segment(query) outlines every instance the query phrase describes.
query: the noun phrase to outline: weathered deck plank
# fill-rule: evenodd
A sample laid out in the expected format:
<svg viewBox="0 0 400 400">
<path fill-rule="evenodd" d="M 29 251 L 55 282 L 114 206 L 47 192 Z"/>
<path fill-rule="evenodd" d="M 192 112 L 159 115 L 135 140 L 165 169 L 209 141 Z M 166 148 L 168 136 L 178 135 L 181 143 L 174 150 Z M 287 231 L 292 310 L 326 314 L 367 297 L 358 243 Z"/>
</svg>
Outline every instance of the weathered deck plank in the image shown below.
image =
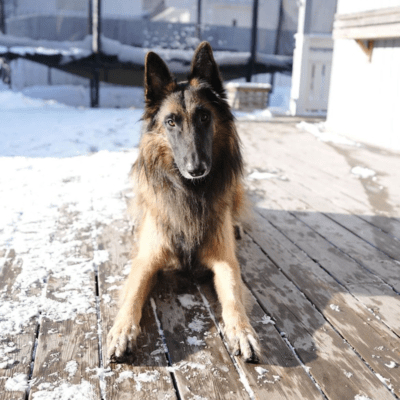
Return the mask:
<svg viewBox="0 0 400 400">
<path fill-rule="evenodd" d="M 307 374 L 305 369 L 302 367 L 294 354 L 288 347 L 275 327 L 273 321 L 264 312 L 251 293 L 248 290 L 248 310 L 250 310 L 249 317 L 253 327 L 259 336 L 262 350 L 262 356 L 258 365 L 250 364 L 244 362 L 241 357 L 235 357 L 236 362 L 242 372 L 245 376 L 254 395 L 255 399 L 262 400 L 267 398 L 271 400 L 298 399 L 323 399 L 323 396 Z M 210 305 L 216 321 L 221 324 L 222 320 L 221 315 L 221 308 L 212 284 L 209 283 L 200 285 L 200 289 Z"/>
<path fill-rule="evenodd" d="M 278 329 L 284 332 L 290 342 L 296 350 L 300 358 L 306 366 L 310 367 L 309 371 L 330 400 L 341 400 L 345 398 L 354 398 L 358 395 L 363 395 L 373 399 L 392 399 L 392 395 L 361 359 L 339 335 L 298 289 L 269 260 L 257 245 L 250 238 L 245 238 L 242 242 L 239 249 L 240 260 L 243 266 L 243 276 L 264 308 L 270 312 L 276 322 Z M 349 379 L 348 375 L 349 371 L 352 375 Z"/>
<path fill-rule="evenodd" d="M 363 215 L 362 218 L 366 221 L 382 230 L 384 232 L 394 237 L 398 240 L 400 240 L 400 222 L 398 219 L 385 217 L 386 216 L 372 215 Z"/>
<path fill-rule="evenodd" d="M 283 226 L 272 217 L 274 224 L 283 229 L 286 237 L 271 225 L 261 220 L 257 228 L 253 228 L 251 235 L 257 243 L 282 270 L 289 279 L 304 292 L 307 297 L 370 366 L 374 371 L 390 381 L 394 391 L 398 396 L 400 392 L 400 377 L 393 365 L 400 365 L 400 355 L 398 351 L 398 338 L 382 321 L 375 318 L 363 304 L 363 300 L 367 305 L 373 302 L 374 298 L 389 305 L 400 301 L 393 291 L 388 301 L 380 300 L 379 295 L 362 295 L 361 301 L 357 301 L 359 292 L 350 293 L 340 284 L 329 274 L 303 252 L 303 250 L 310 254 L 302 244 L 315 244 L 317 249 L 322 247 L 326 258 L 331 252 L 323 248 L 315 238 L 309 237 L 305 228 L 298 232 L 293 243 L 288 239 L 294 239 L 291 234 L 295 226 L 294 218 Z M 344 254 L 342 258 L 337 258 L 335 265 L 343 265 L 343 274 L 341 281 L 346 282 L 350 279 L 357 279 L 350 273 L 346 276 L 346 262 Z M 361 283 L 358 287 L 361 293 L 368 292 Z M 386 319 L 390 325 L 392 320 L 389 315 Z M 392 312 L 391 317 L 397 318 L 396 314 Z M 326 268 L 325 263 L 321 260 L 322 267 Z M 304 231 L 304 238 L 299 234 Z M 316 255 L 311 254 L 314 260 Z M 380 289 L 385 289 L 382 284 Z"/>
<path fill-rule="evenodd" d="M 163 274 L 160 278 L 153 297 L 157 307 L 157 312 L 163 329 L 171 363 L 176 379 L 181 399 L 203 398 L 221 399 L 250 399 L 249 395 L 245 388 L 213 321 L 196 287 L 189 279 L 172 272 Z"/>
<path fill-rule="evenodd" d="M 33 296 L 44 300 L 35 304 L 44 317 L 34 316 L 20 333 L 0 337 L 0 400 L 27 400 L 25 391 L 4 391 L 8 378 L 32 379 L 26 387 L 32 400 L 42 395 L 67 397 L 67 389 L 92 394 L 94 399 L 226 399 L 317 400 L 390 399 L 400 396 L 400 355 L 399 350 L 400 320 L 400 249 L 400 156 L 366 147 L 345 147 L 339 144 L 321 143 L 308 133 L 300 133 L 293 123 L 281 119 L 271 123 L 237 123 L 243 140 L 247 170 L 274 171 L 271 179 L 256 178 L 248 183 L 259 207 L 253 224 L 239 245 L 239 256 L 243 269 L 243 277 L 250 291 L 250 319 L 261 339 L 263 351 L 260 365 L 248 364 L 230 354 L 220 327 L 220 306 L 210 283 L 195 285 L 185 277 L 165 272 L 145 306 L 141 323 L 142 331 L 135 352 L 121 363 L 107 364 L 106 338 L 117 311 L 118 290 L 128 272 L 132 241 L 129 224 L 118 218 L 106 226 L 104 222 L 83 231 L 85 217 L 74 220 L 74 211 L 64 220 L 62 208 L 58 217 L 70 226 L 66 235 L 62 229 L 49 229 L 49 259 L 58 261 L 57 269 L 47 265 L 39 281 L 29 280 L 22 298 L 16 283 L 29 258 L 0 248 L 0 261 L 5 263 L 0 276 L 0 303 L 21 302 Z M 53 318 L 51 305 L 72 309 L 68 297 L 74 279 L 66 272 L 70 262 L 83 264 L 86 278 L 77 290 L 90 303 L 87 310 L 70 318 Z M 350 171 L 357 165 L 370 168 L 376 172 L 375 178 L 359 178 Z M 29 225 L 28 232 L 15 232 L 16 237 L 22 234 L 28 245 L 38 233 Z M 58 235 L 57 257 L 52 256 L 53 235 Z M 60 252 L 62 242 L 69 251 L 64 260 Z M 46 223 L 54 224 L 54 214 Z M 273 318 L 275 325 L 271 323 L 265 312 Z M 40 335 L 35 345 L 40 320 Z"/>
<path fill-rule="evenodd" d="M 345 146 L 328 143 L 322 143 L 307 133 L 301 133 L 292 123 L 284 124 L 271 122 L 267 127 L 260 124 L 238 124 L 244 145 L 245 155 L 250 168 L 264 168 L 277 171 L 288 178 L 290 182 L 295 182 L 306 187 L 316 194 L 330 200 L 335 205 L 359 215 L 375 215 L 382 213 L 387 216 L 399 216 L 400 192 L 396 187 L 398 180 L 396 171 L 400 169 L 400 162 L 398 157 L 392 156 L 391 166 L 386 166 L 389 170 L 382 169 L 386 163 L 387 154 L 379 154 L 375 151 L 361 148 Z M 375 181 L 360 179 L 350 172 L 352 167 L 360 165 L 375 169 L 378 173 Z M 364 152 L 356 155 L 351 152 Z M 263 148 L 263 152 L 259 152 L 258 148 Z"/>
<path fill-rule="evenodd" d="M 49 395 L 56 396 L 67 392 L 84 394 L 89 398 L 100 398 L 100 383 L 96 373 L 99 363 L 99 344 L 97 332 L 97 318 L 95 294 L 95 276 L 91 261 L 94 257 L 92 242 L 89 233 L 76 231 L 76 238 L 81 243 L 79 247 L 73 249 L 71 254 L 65 253 L 65 260 L 72 256 L 78 263 L 82 264 L 82 274 L 80 281 L 84 286 L 78 288 L 73 281 L 73 277 L 61 272 L 51 273 L 48 279 L 46 291 L 46 300 L 54 303 L 47 311 L 48 315 L 44 316 L 41 320 L 35 361 L 32 376 L 29 399 L 39 396 Z M 85 312 L 81 311 L 72 316 L 68 305 L 67 296 L 75 297 L 80 303 L 87 303 Z M 74 220 L 68 217 L 65 224 L 73 224 Z M 62 235 L 62 224 L 57 234 Z M 66 302 L 67 307 L 63 309 Z M 79 303 L 74 303 L 76 307 Z"/>
<path fill-rule="evenodd" d="M 35 344 L 38 325 L 38 317 L 33 317 L 28 323 L 28 325 L 23 327 L 21 332 L 16 334 L 0 336 L 0 399 L 3 400 L 25 400 L 26 396 L 26 391 L 11 391 L 12 385 L 10 385 L 12 378 L 18 379 L 19 377 L 26 382 L 31 372 L 31 366 Z M 0 276 L 0 301 L 2 305 L 7 302 L 19 302 L 18 298 L 19 290 L 14 290 L 13 287 L 21 269 L 22 260 L 18 256 L 13 249 L 9 250 L 2 250 L 2 258 L 4 258 L 4 264 L 1 269 Z M 41 288 L 39 286 L 28 291 L 27 296 L 36 296 L 40 294 Z M 6 382 L 10 379 L 9 385 Z"/>
<path fill-rule="evenodd" d="M 132 251 L 132 237 L 127 220 L 121 220 L 104 227 L 101 235 L 97 240 L 97 247 L 109 253 L 109 260 L 100 263 L 98 271 L 100 313 L 101 317 L 102 347 L 102 365 L 105 372 L 103 377 L 104 381 L 104 393 L 106 398 L 112 400 L 138 399 L 142 400 L 161 399 L 177 399 L 170 372 L 167 368 L 167 361 L 162 338 L 159 331 L 152 307 L 148 301 L 144 308 L 141 323 L 142 331 L 137 340 L 137 345 L 133 354 L 120 363 L 112 363 L 108 365 L 107 354 L 107 334 L 111 328 L 118 310 L 118 299 L 119 291 L 130 269 L 130 255 Z"/>
<path fill-rule="evenodd" d="M 349 210 L 333 204 L 331 200 L 321 197 L 319 193 L 314 192 L 310 189 L 301 185 L 297 182 L 290 182 L 278 186 L 272 182 L 268 186 L 268 197 L 282 208 L 286 210 L 294 210 L 288 208 L 288 201 L 281 202 L 282 197 L 290 196 L 294 197 L 290 205 L 296 204 L 296 210 L 306 209 L 321 212 L 353 233 L 374 246 L 391 257 L 398 260 L 400 259 L 400 252 L 399 248 L 400 242 L 397 238 L 393 237 L 398 234 L 400 238 L 400 224 L 391 218 L 381 216 L 355 215 L 350 214 Z"/>
<path fill-rule="evenodd" d="M 311 258 L 320 264 L 324 269 L 328 273 L 341 283 L 349 292 L 383 321 L 398 334 L 400 334 L 400 298 L 391 288 L 384 284 L 380 278 L 373 274 L 369 273 L 360 265 L 344 253 L 339 250 L 294 216 L 284 211 L 280 212 L 273 212 L 263 209 L 258 209 L 261 214 Z M 256 241 L 262 240 L 266 249 L 266 240 L 257 235 Z M 264 233 L 269 230 L 267 224 L 263 229 Z"/>
<path fill-rule="evenodd" d="M 350 210 L 354 213 L 361 214 L 371 214 L 375 211 L 366 198 L 362 184 L 356 178 L 351 182 L 351 197 L 342 186 L 347 184 L 345 180 L 350 176 L 350 169 L 338 154 L 331 149 L 326 157 L 327 160 L 332 159 L 337 161 L 336 169 L 341 168 L 342 174 L 342 180 L 335 179 L 320 170 L 322 163 L 310 167 L 305 164 L 305 160 L 297 161 L 297 153 L 302 154 L 307 151 L 307 145 L 319 152 L 326 146 L 303 134 L 299 134 L 296 128 L 271 124 L 270 128 L 272 132 L 265 133 L 265 128 L 256 124 L 251 124 L 241 131 L 241 136 L 244 143 L 245 156 L 249 169 L 260 168 L 275 171 L 284 176 L 290 181 L 295 181 L 304 186 L 311 188 L 321 196 L 331 199 L 333 203 Z M 263 148 L 265 152 L 260 152 L 258 148 Z M 253 141 L 257 136 L 257 142 Z M 300 141 L 302 136 L 304 141 Z M 329 185 L 325 184 L 329 180 Z"/>
<path fill-rule="evenodd" d="M 269 181 L 258 183 L 257 187 L 266 192 L 264 199 L 258 202 L 260 206 L 259 211 L 271 221 L 275 220 L 275 224 L 283 223 L 281 230 L 313 258 L 317 260 L 355 296 L 369 308 L 376 311 L 383 318 L 387 324 L 398 332 L 399 326 L 398 297 L 390 288 L 385 286 L 382 281 L 387 280 L 395 284 L 399 284 L 397 263 L 378 250 L 332 220 L 333 216 L 342 216 L 338 213 L 329 213 L 329 217 L 314 211 L 308 203 L 314 204 L 315 209 L 329 210 L 329 204 L 323 199 L 316 196 L 314 200 L 303 191 L 299 191 L 297 184 L 284 182 L 280 185 Z M 357 249 L 358 244 L 374 254 L 382 259 L 375 266 L 368 258 L 369 253 L 365 254 L 362 250 L 358 251 L 358 259 L 353 260 L 345 249 L 339 249 L 333 244 L 332 235 L 323 238 L 319 234 L 318 229 L 311 229 L 304 218 L 318 219 L 318 226 L 324 228 L 329 227 L 336 232 L 336 236 L 345 235 L 347 239 L 340 242 Z M 376 227 L 367 225 L 365 235 L 378 231 Z M 361 226 L 367 223 L 353 216 L 355 226 L 359 220 Z M 363 265 L 372 268 L 373 275 L 364 270 Z M 384 239 L 387 235 L 379 231 L 379 238 Z M 308 212 L 299 212 L 304 208 Z M 296 216 L 297 220 L 289 214 Z M 290 212 L 285 210 L 296 210 Z M 286 218 L 286 223 L 282 222 Z"/>
<path fill-rule="evenodd" d="M 399 269 L 399 264 L 371 245 L 353 234 L 336 223 L 317 213 L 307 213 L 297 212 L 296 216 L 303 221 L 315 231 L 331 243 L 372 272 L 378 276 L 385 282 L 400 292 Z"/>
<path fill-rule="evenodd" d="M 358 218 L 354 216 L 339 214 L 328 214 L 327 216 L 367 242 L 375 247 L 390 257 L 396 260 L 400 261 L 400 241 L 367 222 L 363 219 Z"/>
</svg>

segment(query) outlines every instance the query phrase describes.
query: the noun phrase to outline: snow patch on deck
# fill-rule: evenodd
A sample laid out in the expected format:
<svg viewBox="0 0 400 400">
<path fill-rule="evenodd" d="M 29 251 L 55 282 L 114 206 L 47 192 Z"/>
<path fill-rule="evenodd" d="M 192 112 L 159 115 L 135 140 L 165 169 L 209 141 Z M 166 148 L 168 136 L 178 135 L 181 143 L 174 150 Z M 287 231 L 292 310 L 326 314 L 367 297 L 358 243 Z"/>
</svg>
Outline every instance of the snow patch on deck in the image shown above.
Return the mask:
<svg viewBox="0 0 400 400">
<path fill-rule="evenodd" d="M 20 373 L 21 374 L 16 374 L 12 377 L 8 378 L 5 384 L 5 390 L 8 391 L 16 391 L 25 392 L 28 390 L 29 386 L 28 381 L 28 377 L 26 374 Z"/>
<path fill-rule="evenodd" d="M 83 380 L 80 384 L 74 385 L 67 383 L 63 383 L 59 386 L 55 388 L 48 390 L 40 390 L 32 394 L 32 400 L 49 400 L 53 399 L 62 400 L 94 400 L 96 397 L 94 389 L 92 385 L 88 381 Z"/>
<path fill-rule="evenodd" d="M 190 294 L 183 294 L 185 295 L 180 295 L 179 294 L 178 299 L 182 307 L 189 309 L 194 308 L 192 307 L 204 306 L 202 303 L 194 299 L 196 297 Z"/>
<path fill-rule="evenodd" d="M 356 176 L 362 179 L 365 179 L 370 178 L 376 175 L 376 172 L 373 170 L 366 167 L 358 166 L 351 168 L 351 173 Z"/>
</svg>

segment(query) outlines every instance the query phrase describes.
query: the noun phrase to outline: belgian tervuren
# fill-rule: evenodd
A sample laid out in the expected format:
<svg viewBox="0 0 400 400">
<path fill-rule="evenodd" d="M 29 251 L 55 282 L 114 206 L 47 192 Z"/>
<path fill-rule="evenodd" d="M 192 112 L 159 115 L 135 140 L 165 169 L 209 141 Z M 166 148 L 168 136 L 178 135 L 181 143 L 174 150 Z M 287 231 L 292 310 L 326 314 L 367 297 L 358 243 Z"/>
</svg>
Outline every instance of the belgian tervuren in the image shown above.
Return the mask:
<svg viewBox="0 0 400 400">
<path fill-rule="evenodd" d="M 213 272 L 216 291 L 221 305 L 225 334 L 234 354 L 243 356 L 246 361 L 254 362 L 258 361 L 259 347 L 257 336 L 250 323 L 245 311 L 243 283 L 235 251 L 236 246 L 234 227 L 239 222 L 244 206 L 244 194 L 242 182 L 243 165 L 239 140 L 230 108 L 227 102 L 222 80 L 209 43 L 203 41 L 195 52 L 188 81 L 177 83 L 164 62 L 156 53 L 148 52 L 145 61 L 145 98 L 146 104 L 143 118 L 144 130 L 140 144 L 138 157 L 132 169 L 135 190 L 136 230 L 138 237 L 138 252 L 132 263 L 131 271 L 122 292 L 121 307 L 108 337 L 108 357 L 119 359 L 132 347 L 140 330 L 139 324 L 142 316 L 142 308 L 152 286 L 153 278 L 159 270 L 169 268 L 188 268 L 194 271 L 203 268 Z"/>
</svg>

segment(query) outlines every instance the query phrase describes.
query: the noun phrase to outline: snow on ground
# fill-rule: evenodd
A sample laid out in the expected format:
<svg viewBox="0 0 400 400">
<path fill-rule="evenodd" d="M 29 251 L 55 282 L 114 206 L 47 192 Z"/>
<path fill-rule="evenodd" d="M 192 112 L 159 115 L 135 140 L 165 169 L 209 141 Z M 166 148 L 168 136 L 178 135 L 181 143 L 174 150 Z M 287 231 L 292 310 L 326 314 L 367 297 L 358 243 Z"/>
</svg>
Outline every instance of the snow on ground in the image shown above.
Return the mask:
<svg viewBox="0 0 400 400">
<path fill-rule="evenodd" d="M 376 172 L 375 171 L 365 167 L 360 166 L 356 166 L 351 169 L 351 173 L 356 176 L 362 179 L 365 179 L 374 177 L 376 174 Z"/>
<path fill-rule="evenodd" d="M 130 187 L 128 173 L 136 157 L 141 125 L 139 121 L 141 110 L 121 109 L 78 109 L 59 104 L 53 101 L 34 100 L 7 90 L 1 90 L 0 98 L 0 210 L 0 272 L 8 256 L 14 251 L 20 272 L 13 286 L 0 292 L 0 366 L 13 365 L 17 349 L 10 350 L 7 337 L 21 333 L 26 329 L 32 318 L 46 317 L 56 321 L 74 319 L 80 313 L 95 313 L 95 299 L 91 287 L 93 283 L 93 272 L 100 263 L 108 259 L 108 251 L 96 249 L 96 240 L 102 228 L 98 223 L 105 225 L 124 216 L 126 204 L 121 192 Z M 69 385 L 60 381 L 50 390 L 59 393 L 70 393 L 73 399 L 83 390 L 90 395 L 91 384 L 83 382 L 79 385 Z M 47 283 L 50 277 L 66 281 L 51 299 L 47 297 Z M 95 248 L 93 260 L 78 253 L 83 239 Z M 27 380 L 17 375 L 7 381 L 6 389 L 13 391 Z M 35 394 L 35 398 L 47 398 L 49 388 Z M 69 374 L 74 374 L 75 365 L 67 365 Z M 76 236 L 79 231 L 84 231 L 84 238 Z"/>
<path fill-rule="evenodd" d="M 263 110 L 256 110 L 251 112 L 247 112 L 235 110 L 234 115 L 238 121 L 256 121 L 260 122 L 263 121 L 267 121 L 273 118 L 273 116 L 270 110 L 269 109 L 265 109 Z"/>
<path fill-rule="evenodd" d="M 80 384 L 74 385 L 66 382 L 62 383 L 58 388 L 50 387 L 49 390 L 40 390 L 35 392 L 32 397 L 33 400 L 51 400 L 55 399 L 60 400 L 93 400 L 96 398 L 95 393 L 91 384 L 84 380 Z"/>
<path fill-rule="evenodd" d="M 118 151 L 135 147 L 138 143 L 142 110 L 124 109 L 89 109 L 69 107 L 50 100 L 44 101 L 27 97 L 20 93 L 16 93 L 9 90 L 2 90 L 0 94 L 0 156 L 51 157 L 68 157 L 93 153 L 103 150 Z"/>
<path fill-rule="evenodd" d="M 326 130 L 325 122 L 314 123 L 310 123 L 303 121 L 296 125 L 298 129 L 310 133 L 316 137 L 319 141 L 336 144 L 359 147 L 361 144 L 353 141 L 345 137 L 335 133 Z"/>
<path fill-rule="evenodd" d="M 0 34 L 0 54 L 9 51 L 14 54 L 25 55 L 29 54 L 62 55 L 62 63 L 86 57 L 91 54 L 92 42 L 92 35 L 87 35 L 83 40 L 70 42 L 66 41 L 61 42 L 23 38 Z M 148 51 L 153 49 L 132 46 L 123 44 L 118 41 L 106 37 L 101 35 L 102 48 L 102 52 L 110 56 L 117 56 L 120 62 L 131 62 L 140 65 L 144 65 L 145 56 Z M 171 63 L 179 59 L 179 63 L 175 62 L 175 72 L 187 72 L 187 65 L 189 65 L 193 56 L 194 50 L 157 48 L 157 53 L 166 61 Z M 245 65 L 250 56 L 250 52 L 223 51 L 214 51 L 214 58 L 219 65 Z M 287 67 L 292 61 L 292 57 L 288 56 L 256 53 L 256 61 L 271 65 Z M 198 43 L 197 39 L 191 41 L 195 47 Z"/>
</svg>

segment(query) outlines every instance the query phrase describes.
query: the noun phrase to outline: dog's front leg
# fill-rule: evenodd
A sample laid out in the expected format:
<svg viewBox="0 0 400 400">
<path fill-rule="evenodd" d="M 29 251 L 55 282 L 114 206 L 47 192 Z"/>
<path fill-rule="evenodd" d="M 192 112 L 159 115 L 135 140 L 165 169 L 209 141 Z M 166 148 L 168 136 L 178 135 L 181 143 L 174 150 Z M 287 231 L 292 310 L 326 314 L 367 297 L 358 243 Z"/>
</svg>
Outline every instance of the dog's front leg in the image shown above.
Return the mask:
<svg viewBox="0 0 400 400">
<path fill-rule="evenodd" d="M 258 362 L 260 354 L 260 349 L 257 335 L 251 325 L 245 309 L 244 296 L 244 284 L 241 277 L 240 268 L 235 252 L 235 242 L 231 219 L 229 213 L 221 230 L 206 247 L 205 251 L 202 256 L 203 261 L 214 273 L 214 281 L 215 287 L 222 309 L 222 316 L 225 327 L 224 330 L 234 355 L 242 355 L 246 362 Z"/>
<path fill-rule="evenodd" d="M 242 355 L 246 362 L 258 362 L 260 351 L 257 335 L 251 325 L 244 306 L 242 282 L 239 266 L 236 261 L 215 261 L 212 266 L 215 275 L 214 282 L 217 294 L 222 307 L 222 316 L 224 324 L 224 330 L 234 355 Z"/>
<path fill-rule="evenodd" d="M 108 350 L 107 354 L 109 359 L 118 358 L 122 357 L 128 349 L 131 351 L 140 332 L 140 322 L 142 315 L 142 309 L 150 290 L 158 268 L 157 264 L 154 260 L 136 257 L 132 262 L 131 270 L 122 292 L 121 301 L 121 305 L 113 326 L 108 335 L 107 341 L 108 343 Z"/>
<path fill-rule="evenodd" d="M 165 262 L 162 244 L 157 232 L 154 221 L 149 215 L 147 215 L 141 228 L 139 235 L 139 251 L 137 257 L 133 259 L 130 273 L 121 294 L 121 305 L 113 326 L 108 335 L 107 340 L 108 349 L 107 354 L 109 359 L 115 358 L 120 358 L 128 350 L 132 350 L 137 337 L 140 332 L 140 322 L 142 315 L 142 309 L 155 280 L 155 276 Z"/>
</svg>

